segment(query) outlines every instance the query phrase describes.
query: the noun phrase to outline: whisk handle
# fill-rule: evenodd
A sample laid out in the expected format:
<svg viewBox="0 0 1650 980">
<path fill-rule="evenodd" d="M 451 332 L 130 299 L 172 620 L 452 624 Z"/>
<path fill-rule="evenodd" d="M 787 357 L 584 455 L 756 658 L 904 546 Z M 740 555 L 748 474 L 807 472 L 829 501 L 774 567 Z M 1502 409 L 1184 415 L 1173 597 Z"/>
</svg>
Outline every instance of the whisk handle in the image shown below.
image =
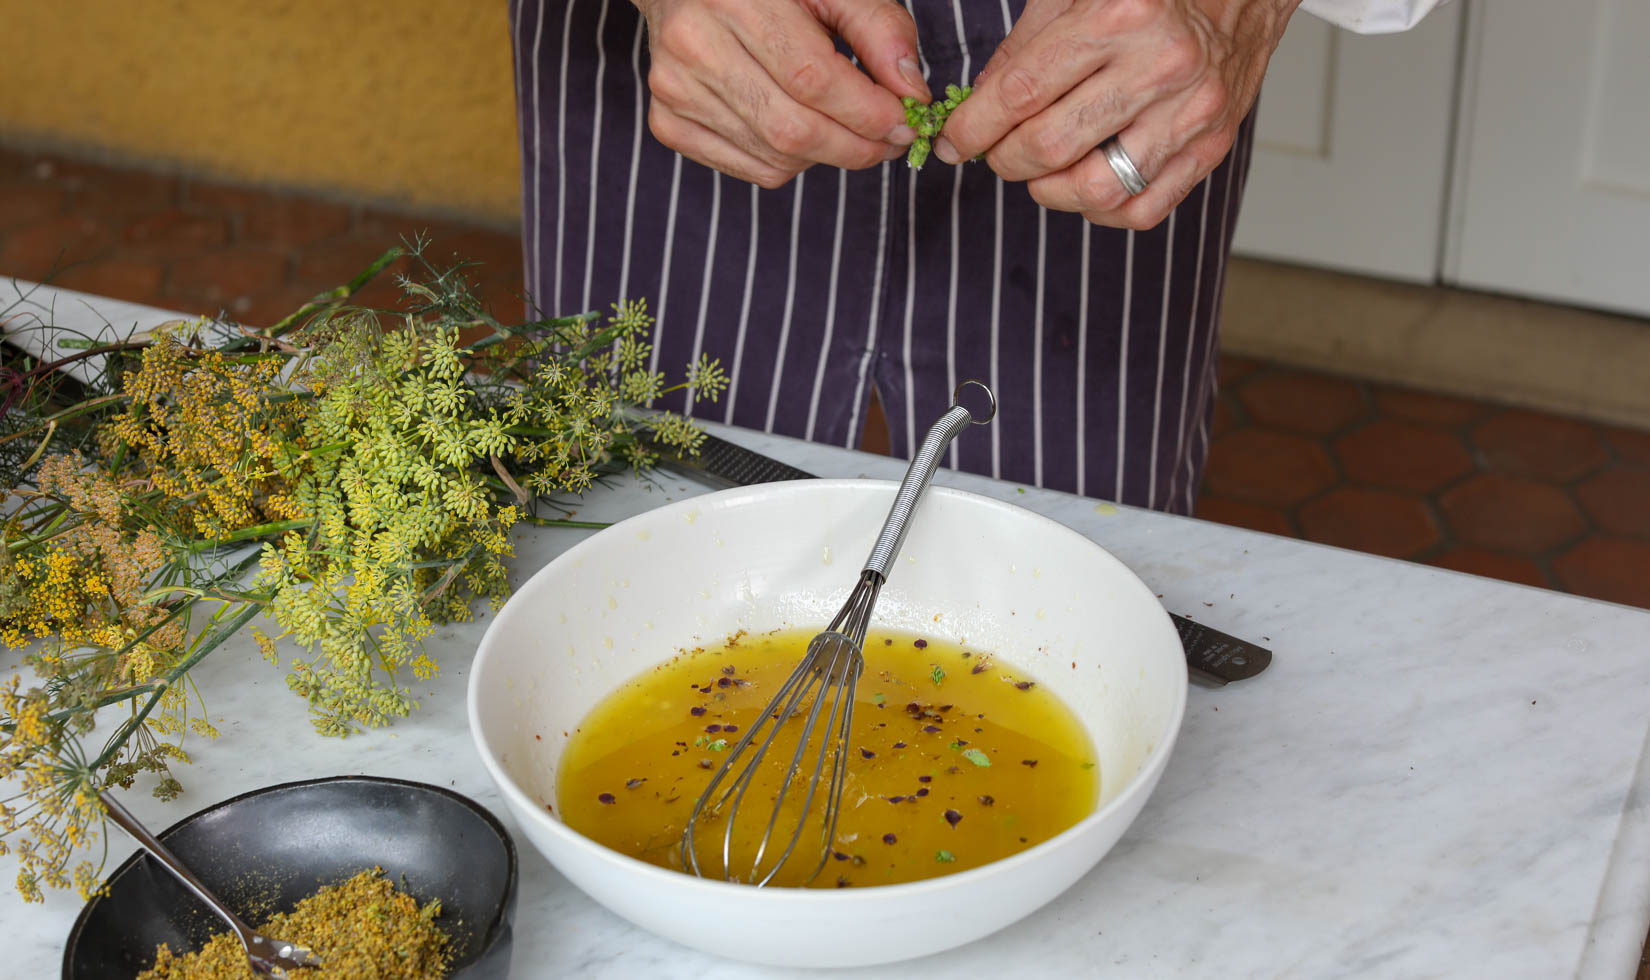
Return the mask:
<svg viewBox="0 0 1650 980">
<path fill-rule="evenodd" d="M 904 477 L 884 524 L 864 567 L 865 571 L 872 572 L 886 580 L 908 530 L 911 516 L 939 465 L 940 460 L 952 440 L 971 423 L 984 424 L 994 417 L 996 405 L 994 396 L 983 383 L 967 379 L 958 386 L 957 395 L 970 384 L 983 388 L 991 399 L 991 412 L 982 419 L 976 419 L 970 410 L 960 404 L 954 404 L 931 426 Z"/>
</svg>

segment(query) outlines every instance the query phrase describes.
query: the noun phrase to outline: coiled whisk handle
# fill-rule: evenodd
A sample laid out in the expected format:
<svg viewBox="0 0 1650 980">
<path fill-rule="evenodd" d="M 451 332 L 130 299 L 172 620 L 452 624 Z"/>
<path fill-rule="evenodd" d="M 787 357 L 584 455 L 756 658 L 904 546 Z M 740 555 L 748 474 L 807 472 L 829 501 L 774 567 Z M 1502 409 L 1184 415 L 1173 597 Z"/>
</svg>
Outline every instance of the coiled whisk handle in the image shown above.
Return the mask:
<svg viewBox="0 0 1650 980">
<path fill-rule="evenodd" d="M 906 472 L 884 524 L 864 567 L 865 571 L 873 573 L 886 580 L 909 528 L 909 521 L 922 495 L 939 465 L 940 460 L 952 440 L 970 424 L 985 425 L 993 419 L 997 408 L 995 397 L 988 386 L 975 379 L 966 379 L 959 384 L 954 393 L 954 403 L 930 428 Z M 977 417 L 960 403 L 962 391 L 970 385 L 982 388 L 990 402 L 989 411 L 982 417 Z"/>
</svg>

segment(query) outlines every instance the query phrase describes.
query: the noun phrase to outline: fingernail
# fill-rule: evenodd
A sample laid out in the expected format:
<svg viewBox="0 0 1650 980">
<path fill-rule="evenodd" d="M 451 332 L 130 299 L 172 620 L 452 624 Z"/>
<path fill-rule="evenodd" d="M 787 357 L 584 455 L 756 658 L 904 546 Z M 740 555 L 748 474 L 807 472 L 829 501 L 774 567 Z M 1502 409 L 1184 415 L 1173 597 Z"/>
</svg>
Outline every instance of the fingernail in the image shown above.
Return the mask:
<svg viewBox="0 0 1650 980">
<path fill-rule="evenodd" d="M 885 137 L 884 141 L 892 144 L 896 144 L 902 147 L 908 147 L 917 137 L 916 129 L 904 124 L 900 124 L 892 128 Z"/>
<path fill-rule="evenodd" d="M 960 161 L 961 157 L 957 150 L 946 137 L 941 136 L 934 143 L 934 152 L 944 163 L 955 165 Z"/>
<path fill-rule="evenodd" d="M 891 145 L 886 148 L 883 156 L 884 161 L 891 161 L 906 155 L 909 151 L 909 147 L 902 145 Z"/>
<path fill-rule="evenodd" d="M 898 65 L 899 71 L 907 82 L 923 93 L 925 97 L 930 97 L 930 92 L 925 80 L 922 75 L 919 63 L 916 58 L 908 56 L 899 60 Z"/>
</svg>

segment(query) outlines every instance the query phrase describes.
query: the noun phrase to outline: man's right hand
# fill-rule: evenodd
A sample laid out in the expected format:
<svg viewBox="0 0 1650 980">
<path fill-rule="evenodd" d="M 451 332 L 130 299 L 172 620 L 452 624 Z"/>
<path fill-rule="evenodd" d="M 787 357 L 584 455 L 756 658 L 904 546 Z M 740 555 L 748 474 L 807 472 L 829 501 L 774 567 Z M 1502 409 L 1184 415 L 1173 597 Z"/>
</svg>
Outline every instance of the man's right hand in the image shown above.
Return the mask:
<svg viewBox="0 0 1650 980">
<path fill-rule="evenodd" d="M 656 139 L 685 156 L 729 175 L 770 189 L 781 186 L 814 163 L 861 170 L 903 154 L 916 135 L 905 123 L 900 97 L 911 96 L 927 103 L 930 95 L 917 62 L 915 23 L 898 0 L 632 0 L 647 19 L 651 60 L 649 125 Z M 843 38 L 869 72 L 870 78 L 834 48 L 832 35 Z"/>
</svg>

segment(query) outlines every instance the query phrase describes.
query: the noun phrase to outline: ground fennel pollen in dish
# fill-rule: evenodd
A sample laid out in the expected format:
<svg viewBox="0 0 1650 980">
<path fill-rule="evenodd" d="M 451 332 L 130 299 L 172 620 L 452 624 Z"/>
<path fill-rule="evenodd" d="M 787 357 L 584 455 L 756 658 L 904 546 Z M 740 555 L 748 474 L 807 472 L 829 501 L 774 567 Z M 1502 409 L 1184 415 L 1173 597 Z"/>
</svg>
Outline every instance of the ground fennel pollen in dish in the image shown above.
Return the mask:
<svg viewBox="0 0 1650 980">
<path fill-rule="evenodd" d="M 985 653 L 910 634 L 873 632 L 865 643 L 866 667 L 857 687 L 842 809 L 829 862 L 808 887 L 846 887 L 910 882 L 974 868 L 1018 853 L 1065 830 L 1094 810 L 1101 778 L 1089 738 L 1075 715 L 1049 691 Z M 683 654 L 623 685 L 595 708 L 570 737 L 559 767 L 556 810 L 571 828 L 600 844 L 656 865 L 681 871 L 680 836 L 695 801 L 740 736 L 799 661 L 814 632 L 793 630 L 731 639 L 723 646 Z M 774 884 L 800 885 L 817 863 L 812 859 L 789 862 Z M 714 824 L 715 841 L 702 835 L 699 853 L 720 852 L 721 824 Z M 765 817 L 769 803 L 753 796 L 757 810 Z M 791 757 L 776 744 L 768 757 Z"/>
<path fill-rule="evenodd" d="M 300 902 L 293 912 L 275 915 L 255 929 L 263 935 L 310 947 L 324 965 L 320 969 L 303 968 L 286 971 L 290 980 L 438 980 L 447 974 L 447 938 L 432 921 L 441 914 L 439 900 L 420 906 L 413 897 L 397 889 L 379 868 L 361 872 L 340 885 L 323 888 Z M 164 943 L 158 948 L 155 966 L 139 975 L 137 980 L 260 980 L 249 966 L 245 949 L 232 932 L 217 932 L 200 951 L 176 957 Z"/>
</svg>

